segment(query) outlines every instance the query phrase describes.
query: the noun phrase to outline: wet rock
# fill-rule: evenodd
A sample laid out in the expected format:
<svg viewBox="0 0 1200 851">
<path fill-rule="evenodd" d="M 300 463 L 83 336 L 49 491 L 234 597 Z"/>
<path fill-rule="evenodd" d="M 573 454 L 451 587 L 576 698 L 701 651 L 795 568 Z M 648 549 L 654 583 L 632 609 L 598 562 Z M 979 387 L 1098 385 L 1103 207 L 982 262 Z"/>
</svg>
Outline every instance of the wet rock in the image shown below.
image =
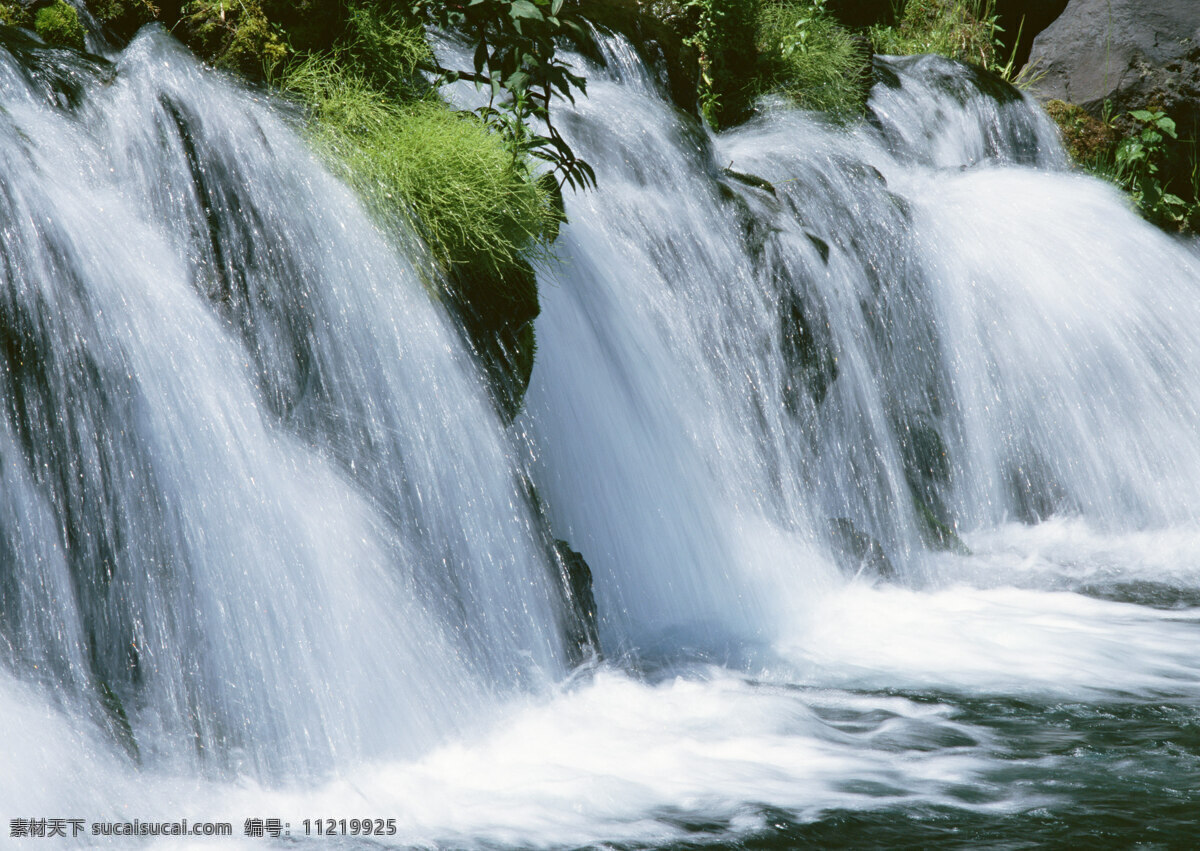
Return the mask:
<svg viewBox="0 0 1200 851">
<path fill-rule="evenodd" d="M 764 178 L 751 174 L 739 172 L 729 168 L 723 168 L 722 174 L 731 179 L 746 186 L 762 190 L 774 197 L 777 193 L 775 186 L 769 181 Z"/>
<path fill-rule="evenodd" d="M 855 576 L 866 574 L 887 580 L 895 579 L 896 573 L 881 544 L 873 537 L 863 532 L 848 518 L 834 518 L 829 521 L 827 531 L 835 556 L 841 568 L 846 572 Z"/>
<path fill-rule="evenodd" d="M 945 507 L 942 490 L 951 480 L 952 469 L 949 455 L 942 437 L 937 428 L 922 419 L 915 418 L 897 426 L 898 441 L 904 467 L 905 476 L 916 515 L 917 527 L 926 546 L 965 554 L 969 551 L 953 529 L 953 520 Z"/>
<path fill-rule="evenodd" d="M 784 295 L 780 310 L 781 352 L 786 368 L 786 381 L 783 391 L 785 405 L 791 414 L 796 415 L 803 409 L 802 399 L 806 396 L 813 405 L 820 405 L 839 372 L 831 335 L 819 305 L 812 298 L 806 302 L 793 290 L 787 289 Z M 828 248 L 827 244 L 823 256 L 827 262 Z"/>
<path fill-rule="evenodd" d="M 538 523 L 538 532 L 555 571 L 554 579 L 561 605 L 561 632 L 570 665 L 576 667 L 589 661 L 601 658 L 597 609 L 592 588 L 592 572 L 582 554 L 572 548 L 568 542 L 554 536 L 548 513 L 532 480 L 526 474 L 521 480 L 531 513 Z"/>
<path fill-rule="evenodd" d="M 683 110 L 690 112 L 695 108 L 700 77 L 699 52 L 692 42 L 697 26 L 696 10 L 686 3 L 673 0 L 581 0 L 580 13 L 583 18 L 628 37 L 652 66 L 656 68 L 664 87 L 669 93 L 673 102 Z"/>
<path fill-rule="evenodd" d="M 564 540 L 556 539 L 553 543 L 553 552 L 563 585 L 569 610 L 565 630 L 569 659 L 574 667 L 590 659 L 599 657 L 600 653 L 596 606 L 592 588 L 592 574 L 586 560 Z"/>
<path fill-rule="evenodd" d="M 503 268 L 489 268 L 483 263 L 461 265 L 453 270 L 447 282 L 449 299 L 461 318 L 469 343 L 479 356 L 488 378 L 497 409 L 509 423 L 519 412 L 530 380 L 536 348 L 533 321 L 540 312 L 536 272 L 528 262 L 518 259 Z"/>
</svg>

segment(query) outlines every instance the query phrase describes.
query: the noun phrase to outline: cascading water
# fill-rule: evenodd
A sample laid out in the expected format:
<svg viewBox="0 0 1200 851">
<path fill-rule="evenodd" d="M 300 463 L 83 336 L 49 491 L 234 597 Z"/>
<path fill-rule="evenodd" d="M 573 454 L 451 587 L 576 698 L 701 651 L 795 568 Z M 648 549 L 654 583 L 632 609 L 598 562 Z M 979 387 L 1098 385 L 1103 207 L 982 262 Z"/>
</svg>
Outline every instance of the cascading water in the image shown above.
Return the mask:
<svg viewBox="0 0 1200 851">
<path fill-rule="evenodd" d="M 7 37 L 0 65 L 0 226 L 2 234 L 0 481 L 0 715 L 11 734 L 0 747 L 0 817 L 226 821 L 278 815 L 300 839 L 302 818 L 396 818 L 397 833 L 378 842 L 451 848 L 870 842 L 887 845 L 1133 834 L 1116 813 L 1156 819 L 1168 843 L 1196 817 L 1200 719 L 1199 604 L 1200 376 L 1200 254 L 1137 220 L 1113 190 L 1068 172 L 1051 125 L 1022 98 L 963 67 L 937 59 L 878 59 L 869 121 L 843 128 L 777 105 L 743 128 L 713 138 L 674 114 L 629 43 L 605 35 L 586 99 L 563 114 L 562 129 L 598 172 L 599 190 L 570 197 L 556 264 L 542 273 L 538 358 L 523 414 L 507 436 L 463 347 L 419 282 L 420 247 L 388 245 L 350 196 L 312 161 L 275 107 L 201 69 L 162 33 L 146 32 L 110 67 Z M 563 611 L 540 524 L 526 498 L 514 446 L 521 445 L 553 527 L 590 561 L 608 663 L 564 682 Z"/>
<path fill-rule="evenodd" d="M 208 73 L 162 33 L 147 33 L 113 67 L 59 63 L 57 52 L 15 42 L 4 64 L 4 478 L 4 645 L 13 671 L 34 671 L 73 707 L 89 707 L 147 761 L 192 760 L 275 776 L 324 771 L 357 754 L 419 752 L 473 717 L 495 691 L 562 673 L 551 575 L 498 422 L 468 357 L 428 298 L 412 265 L 387 245 L 345 190 L 325 175 L 273 112 Z"/>
</svg>

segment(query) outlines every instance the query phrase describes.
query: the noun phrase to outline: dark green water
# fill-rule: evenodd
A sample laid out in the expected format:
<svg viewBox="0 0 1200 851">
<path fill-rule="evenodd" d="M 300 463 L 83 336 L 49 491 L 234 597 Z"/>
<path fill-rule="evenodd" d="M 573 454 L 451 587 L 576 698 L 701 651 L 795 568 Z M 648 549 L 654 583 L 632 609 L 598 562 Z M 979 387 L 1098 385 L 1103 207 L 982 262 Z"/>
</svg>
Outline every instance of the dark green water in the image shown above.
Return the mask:
<svg viewBox="0 0 1200 851">
<path fill-rule="evenodd" d="M 673 821 L 681 828 L 694 833 L 696 839 L 672 844 L 670 849 L 721 848 L 769 851 L 797 848 L 989 848 L 1092 847 L 1193 848 L 1200 840 L 1200 701 L 1165 700 L 1161 703 L 1117 699 L 1102 704 L 1029 702 L 1009 699 L 964 699 L 942 694 L 903 694 L 907 699 L 953 705 L 956 719 L 994 734 L 987 753 L 994 763 L 985 773 L 985 782 L 951 790 L 962 806 L 890 803 L 877 809 L 830 810 L 809 821 L 798 821 L 793 814 L 772 808 L 757 809 L 766 827 L 736 840 L 721 837 L 731 826 L 685 819 Z M 904 794 L 901 788 L 849 784 L 846 791 L 889 798 Z M 957 747 L 974 747 L 977 743 L 963 740 Z M 880 760 L 896 756 L 881 750 Z M 648 846 L 620 845 L 630 849 Z"/>
</svg>

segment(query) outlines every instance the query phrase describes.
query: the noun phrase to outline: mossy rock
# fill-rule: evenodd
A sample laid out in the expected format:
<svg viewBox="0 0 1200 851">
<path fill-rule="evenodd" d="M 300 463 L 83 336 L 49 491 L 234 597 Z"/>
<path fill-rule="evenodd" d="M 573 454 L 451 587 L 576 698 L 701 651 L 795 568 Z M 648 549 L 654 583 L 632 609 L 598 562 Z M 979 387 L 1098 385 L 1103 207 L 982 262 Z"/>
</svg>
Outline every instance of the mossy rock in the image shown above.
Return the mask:
<svg viewBox="0 0 1200 851">
<path fill-rule="evenodd" d="M 1045 110 L 1058 127 L 1064 144 L 1075 163 L 1082 165 L 1090 165 L 1110 159 L 1121 136 L 1113 127 L 1088 113 L 1083 107 L 1060 100 L 1050 100 L 1044 104 Z"/>
<path fill-rule="evenodd" d="M 39 9 L 34 16 L 34 30 L 48 45 L 75 49 L 81 51 L 85 49 L 85 31 L 79 19 L 76 9 L 63 0 L 59 0 L 53 4 Z"/>
<path fill-rule="evenodd" d="M 21 3 L 0 3 L 0 24 L 9 26 L 30 28 L 32 25 L 33 19 L 29 11 Z"/>
<path fill-rule="evenodd" d="M 196 54 L 218 66 L 238 72 L 252 79 L 268 79 L 285 64 L 290 53 L 278 29 L 267 16 L 260 0 L 193 0 L 182 7 L 178 33 Z"/>
</svg>

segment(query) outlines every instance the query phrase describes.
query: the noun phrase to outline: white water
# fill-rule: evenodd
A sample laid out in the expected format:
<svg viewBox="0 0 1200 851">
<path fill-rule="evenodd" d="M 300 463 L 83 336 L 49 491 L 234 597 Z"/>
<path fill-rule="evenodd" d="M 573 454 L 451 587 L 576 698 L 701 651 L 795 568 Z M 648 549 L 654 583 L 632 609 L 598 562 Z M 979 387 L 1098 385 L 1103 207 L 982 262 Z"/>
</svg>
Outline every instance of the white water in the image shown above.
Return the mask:
<svg viewBox="0 0 1200 851">
<path fill-rule="evenodd" d="M 1197 532 L 1200 268 L 1194 249 L 1144 226 L 1112 190 L 1068 172 L 1047 124 L 1020 104 L 943 100 L 931 80 L 956 73 L 938 61 L 901 69 L 902 89 L 875 89 L 876 127 L 838 128 L 783 110 L 715 139 L 681 126 L 625 43 L 607 42 L 609 69 L 589 68 L 589 98 L 563 120 L 573 142 L 598 169 L 600 189 L 571 199 L 557 267 L 542 278 L 538 361 L 519 427 L 555 526 L 591 563 L 608 664 L 563 682 L 550 573 L 512 470 L 512 450 L 462 349 L 405 261 L 308 157 L 273 110 L 203 72 L 157 35 L 138 41 L 75 114 L 45 105 L 4 67 L 5 321 L 31 316 L 50 349 L 46 395 L 28 397 L 64 418 L 38 420 L 39 436 L 82 484 L 54 482 L 25 459 L 18 419 L 4 420 L 4 643 L 0 717 L 16 734 L 1 746 L 0 816 L 224 820 L 307 818 L 397 818 L 397 845 L 545 847 L 730 838 L 833 811 L 943 806 L 1004 815 L 1056 803 L 1055 777 L 1079 768 L 1063 755 L 1017 757 L 995 729 L 965 717 L 966 701 L 1032 700 L 1052 704 L 1193 701 L 1200 697 L 1197 608 L 1200 554 Z M 796 303 L 837 368 L 818 399 L 787 361 L 781 311 Z M 841 519 L 875 540 L 897 575 L 887 583 L 840 548 L 830 523 Z M 142 754 L 135 766 L 94 695 L 101 675 L 122 698 Z M 911 445 L 930 427 L 942 436 L 947 470 L 912 483 Z M 971 553 L 927 547 L 915 499 L 929 500 Z M 727 164 L 773 181 L 775 196 L 720 175 Z M 79 516 L 85 540 L 63 539 L 62 516 Z M 128 671 L 125 641 L 139 643 L 137 671 Z M 85 578 L 108 558 L 111 580 Z"/>
<path fill-rule="evenodd" d="M 67 705 L 96 708 L 96 693 L 109 687 L 121 701 L 146 761 L 190 761 L 277 776 L 321 772 L 366 754 L 417 753 L 492 705 L 490 694 L 561 674 L 550 569 L 528 516 L 500 427 L 468 357 L 424 290 L 412 265 L 388 246 L 342 187 L 325 175 L 275 114 L 201 68 L 163 35 L 151 33 L 126 50 L 110 82 L 96 81 L 77 111 L 52 108 L 5 66 L 5 318 L 11 359 L 5 392 L 11 412 L 5 434 L 6 560 L 15 570 L 4 595 L 6 653 L 15 669 L 41 671 Z"/>
</svg>

